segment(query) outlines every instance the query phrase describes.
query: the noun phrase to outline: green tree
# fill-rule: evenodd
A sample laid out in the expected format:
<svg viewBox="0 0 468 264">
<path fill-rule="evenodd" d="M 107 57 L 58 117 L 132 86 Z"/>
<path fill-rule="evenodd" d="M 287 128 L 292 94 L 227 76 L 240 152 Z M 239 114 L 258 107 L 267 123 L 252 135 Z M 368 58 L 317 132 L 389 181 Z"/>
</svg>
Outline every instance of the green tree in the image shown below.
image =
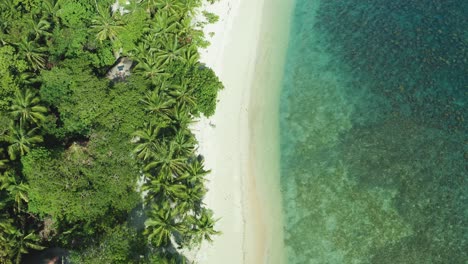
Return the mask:
<svg viewBox="0 0 468 264">
<path fill-rule="evenodd" d="M 154 53 L 157 59 L 162 62 L 162 65 L 164 65 L 172 62 L 177 60 L 181 60 L 182 59 L 182 55 L 184 51 L 184 47 L 180 45 L 179 44 L 178 40 L 177 35 L 173 34 L 172 35 L 166 34 L 160 42 L 161 46 L 160 48 L 155 48 L 155 53 Z"/>
<path fill-rule="evenodd" d="M 194 146 L 196 142 L 196 140 L 191 132 L 187 129 L 181 128 L 176 131 L 173 140 L 176 155 L 184 157 L 189 157 L 193 155 L 195 150 Z"/>
<path fill-rule="evenodd" d="M 137 65 L 135 68 L 136 72 L 139 72 L 142 76 L 151 81 L 154 83 L 157 83 L 166 78 L 170 76 L 169 75 L 166 70 L 163 66 L 164 63 L 160 60 L 156 59 L 156 57 L 154 56 L 150 56 L 149 54 L 149 56 L 139 60 Z"/>
<path fill-rule="evenodd" d="M 145 108 L 149 113 L 154 114 L 161 117 L 165 120 L 169 120 L 170 118 L 171 111 L 176 101 L 172 98 L 170 98 L 167 94 L 163 92 L 159 89 L 155 89 L 155 90 L 148 92 L 142 100 L 145 106 Z"/>
<path fill-rule="evenodd" d="M 165 34 L 178 32 L 177 31 L 178 24 L 178 20 L 176 16 L 171 15 L 167 12 L 163 11 L 159 11 L 155 16 L 151 24 L 150 23 L 150 28 L 149 30 L 152 35 L 157 36 L 161 36 Z"/>
<path fill-rule="evenodd" d="M 189 66 L 195 66 L 198 62 L 200 58 L 199 54 L 196 47 L 197 46 L 191 45 L 185 49 L 181 56 L 181 61 Z"/>
<path fill-rule="evenodd" d="M 0 190 L 5 190 L 9 193 L 9 197 L 13 199 L 15 203 L 15 212 L 19 214 L 22 210 L 23 205 L 27 204 L 29 201 L 28 194 L 29 190 L 29 186 L 23 182 L 17 183 L 15 175 L 11 172 L 7 171 L 7 172 L 0 176 Z"/>
<path fill-rule="evenodd" d="M 28 253 L 29 249 L 40 250 L 46 248 L 40 245 L 40 239 L 38 235 L 33 232 L 24 232 L 16 227 L 11 223 L 12 221 L 4 220 L 0 220 L 0 249 L 3 249 L 0 255 L 0 260 L 5 261 L 4 263 L 10 263 L 19 264 L 21 263 L 22 255 Z"/>
<path fill-rule="evenodd" d="M 147 202 L 147 204 L 151 204 L 153 202 L 158 203 L 158 204 L 164 201 L 171 201 L 173 202 L 179 199 L 189 199 L 187 192 L 187 186 L 179 183 L 174 182 L 170 182 L 167 178 L 157 178 L 149 181 L 143 187 L 143 191 L 147 191 L 147 194 L 145 198 Z"/>
<path fill-rule="evenodd" d="M 185 168 L 186 164 L 186 158 L 182 157 L 176 155 L 176 145 L 172 142 L 164 142 L 161 144 L 157 145 L 157 149 L 156 154 L 152 156 L 147 164 L 144 169 L 148 171 L 155 169 L 160 173 L 161 177 L 169 178 L 178 176 L 182 174 Z"/>
<path fill-rule="evenodd" d="M 193 240 L 197 246 L 204 240 L 211 242 L 214 235 L 220 234 L 220 232 L 215 230 L 214 226 L 216 222 L 213 218 L 213 214 L 211 210 L 203 209 L 200 216 L 188 216 L 188 221 L 193 228 L 188 232 L 192 237 L 193 235 Z"/>
<path fill-rule="evenodd" d="M 34 41 L 28 41 L 24 36 L 21 41 L 18 45 L 19 54 L 29 63 L 29 67 L 33 70 L 36 71 L 45 68 L 46 58 L 45 51 L 47 50 L 43 47 L 38 46 Z"/>
<path fill-rule="evenodd" d="M 4 155 L 4 149 L 2 148 L 0 148 L 0 169 L 6 168 L 9 161 Z M 2 136 L 2 133 L 0 130 L 0 140 Z"/>
<path fill-rule="evenodd" d="M 99 11 L 97 16 L 92 20 L 91 31 L 95 35 L 97 40 L 102 43 L 103 41 L 108 40 L 112 42 L 116 41 L 118 37 L 119 33 L 123 28 L 124 25 L 123 22 L 118 15 L 118 12 L 111 14 L 110 11 Z"/>
<path fill-rule="evenodd" d="M 171 114 L 171 122 L 172 126 L 176 127 L 176 129 L 183 129 L 188 128 L 190 124 L 194 122 L 187 109 L 183 108 L 182 108 L 177 105 L 177 106 L 172 109 Z"/>
<path fill-rule="evenodd" d="M 37 127 L 28 130 L 20 121 L 20 125 L 11 125 L 9 129 L 8 133 L 5 137 L 5 140 L 10 144 L 8 147 L 8 153 L 11 160 L 15 160 L 18 155 L 23 156 L 31 150 L 31 147 L 38 143 L 44 142 L 42 136 L 37 134 L 39 128 Z"/>
<path fill-rule="evenodd" d="M 191 68 L 187 74 L 187 78 L 190 80 L 189 86 L 193 89 L 193 94 L 196 99 L 198 110 L 206 116 L 208 117 L 213 115 L 215 111 L 216 107 L 216 103 L 218 92 L 223 89 L 223 85 L 212 69 L 206 67 L 202 65 L 198 65 Z"/>
<path fill-rule="evenodd" d="M 135 159 L 130 158 L 131 146 L 126 136 L 107 132 L 94 132 L 89 142 L 76 142 L 66 149 L 60 149 L 49 150 L 42 148 L 36 148 L 22 158 L 23 168 L 23 173 L 29 185 L 29 211 L 43 216 L 48 215 L 55 219 L 62 219 L 69 226 L 78 225 L 78 229 L 83 230 L 84 239 L 93 239 L 89 235 L 94 232 L 100 232 L 104 228 L 119 219 L 126 216 L 139 200 L 139 195 L 136 191 L 136 182 L 139 172 Z M 72 234 L 66 237 L 71 240 Z M 106 215 L 111 217 L 107 219 Z"/>
<path fill-rule="evenodd" d="M 53 35 L 49 32 L 51 25 L 47 20 L 43 19 L 39 19 L 38 21 L 32 19 L 28 21 L 29 28 L 31 33 L 34 38 L 35 41 L 39 40 L 42 36 L 49 36 Z"/>
<path fill-rule="evenodd" d="M 188 80 L 184 80 L 181 84 L 177 85 L 173 85 L 174 87 L 175 88 L 171 89 L 169 93 L 174 99 L 177 103 L 179 109 L 183 111 L 185 110 L 188 112 L 196 113 L 197 112 L 197 108 L 196 99 L 193 94 L 193 90 L 191 88 L 188 83 L 189 82 Z"/>
<path fill-rule="evenodd" d="M 181 1 L 165 0 L 154 1 L 156 2 L 154 4 L 158 12 L 163 11 L 165 11 L 171 14 L 176 15 L 174 14 L 179 14 L 180 11 L 182 6 Z"/>
<path fill-rule="evenodd" d="M 148 220 L 145 221 L 145 233 L 148 237 L 148 241 L 155 247 L 161 247 L 168 246 L 171 241 L 171 237 L 180 233 L 183 231 L 182 226 L 177 220 L 177 216 L 176 212 L 170 209 L 168 204 L 164 203 L 161 207 L 154 205 L 151 209 L 148 214 Z"/>
<path fill-rule="evenodd" d="M 17 242 L 15 239 L 14 235 L 17 229 L 13 224 L 13 220 L 4 215 L 0 217 L 0 263 L 13 264 L 12 259 L 14 259 L 15 254 L 14 249 L 16 246 Z M 5 206 L 0 203 L 0 208 L 2 211 L 5 210 Z"/>
<path fill-rule="evenodd" d="M 156 155 L 160 144 L 162 143 L 162 129 L 166 128 L 166 124 L 162 123 L 155 125 L 148 123 L 144 129 L 138 130 L 133 133 L 137 145 L 133 151 L 137 156 L 139 158 L 143 160 L 147 160 L 152 157 Z"/>
<path fill-rule="evenodd" d="M 41 99 L 30 89 L 26 89 L 22 92 L 18 91 L 11 107 L 11 112 L 12 116 L 24 124 L 29 123 L 33 123 L 38 125 L 45 120 L 45 113 L 47 113 L 47 108 L 39 104 Z"/>
<path fill-rule="evenodd" d="M 189 183 L 194 186 L 201 183 L 204 183 L 205 179 L 203 178 L 210 172 L 209 170 L 205 170 L 203 160 L 199 157 L 190 162 L 187 167 L 187 171 L 189 175 L 188 180 Z"/>
</svg>

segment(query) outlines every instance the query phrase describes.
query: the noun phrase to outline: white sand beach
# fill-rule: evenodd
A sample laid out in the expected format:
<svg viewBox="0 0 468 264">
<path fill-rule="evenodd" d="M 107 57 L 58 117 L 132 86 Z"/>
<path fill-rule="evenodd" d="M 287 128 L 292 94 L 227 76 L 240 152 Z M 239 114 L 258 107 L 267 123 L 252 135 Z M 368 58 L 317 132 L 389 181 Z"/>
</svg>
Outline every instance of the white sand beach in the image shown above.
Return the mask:
<svg viewBox="0 0 468 264">
<path fill-rule="evenodd" d="M 198 263 L 208 264 L 273 263 L 284 263 L 282 230 L 281 201 L 279 190 L 279 158 L 277 108 L 282 69 L 285 55 L 289 25 L 289 17 L 293 4 L 278 0 L 265 1 L 261 0 L 223 0 L 205 8 L 221 18 L 218 23 L 206 26 L 205 33 L 214 32 L 214 36 L 208 39 L 211 44 L 207 49 L 201 51 L 201 60 L 214 70 L 225 85 L 225 89 L 220 92 L 216 113 L 209 119 L 203 118 L 192 127 L 199 142 L 199 151 L 205 158 L 206 167 L 212 170 L 207 183 L 208 191 L 205 202 L 219 220 L 215 228 L 223 233 L 215 237 L 213 243 L 206 243 L 190 257 Z"/>
</svg>

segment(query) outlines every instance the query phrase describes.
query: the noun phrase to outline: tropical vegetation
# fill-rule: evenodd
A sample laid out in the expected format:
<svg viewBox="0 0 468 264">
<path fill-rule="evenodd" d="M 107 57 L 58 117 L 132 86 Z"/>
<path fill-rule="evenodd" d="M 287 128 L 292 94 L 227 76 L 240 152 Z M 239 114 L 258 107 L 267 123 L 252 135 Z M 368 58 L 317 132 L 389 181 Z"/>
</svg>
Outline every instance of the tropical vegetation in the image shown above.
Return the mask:
<svg viewBox="0 0 468 264">
<path fill-rule="evenodd" d="M 201 115 L 214 115 L 217 93 L 223 86 L 213 71 L 199 61 L 198 49 L 208 46 L 201 29 L 205 23 L 217 21 L 215 15 L 204 12 L 205 21 L 194 21 L 195 14 L 201 11 L 202 0 L 99 0 L 6 0 L 0 2 L 0 263 L 19 263 L 31 256 L 38 256 L 52 248 L 64 248 L 69 263 L 185 263 L 184 249 L 193 249 L 219 233 L 214 229 L 215 218 L 211 210 L 204 205 L 203 198 L 206 192 L 205 177 L 209 172 L 204 166 L 203 157 L 195 151 L 197 142 L 190 129 L 190 124 Z M 108 74 L 123 57 L 132 62 L 130 73 L 115 79 Z"/>
</svg>

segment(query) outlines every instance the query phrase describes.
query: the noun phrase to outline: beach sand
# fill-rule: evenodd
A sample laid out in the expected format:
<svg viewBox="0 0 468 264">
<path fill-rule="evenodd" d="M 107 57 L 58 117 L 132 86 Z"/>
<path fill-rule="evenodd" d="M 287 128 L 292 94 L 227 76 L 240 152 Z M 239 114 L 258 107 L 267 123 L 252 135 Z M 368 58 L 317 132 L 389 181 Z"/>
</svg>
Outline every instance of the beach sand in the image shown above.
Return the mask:
<svg viewBox="0 0 468 264">
<path fill-rule="evenodd" d="M 284 263 L 282 228 L 281 201 L 279 182 L 278 104 L 282 70 L 286 49 L 292 1 L 271 0 L 267 2 L 263 0 L 250 1 L 246 0 L 224 0 L 204 8 L 218 15 L 220 19 L 218 23 L 206 26 L 205 33 L 215 32 L 215 36 L 207 38 L 211 44 L 207 49 L 201 50 L 201 61 L 214 70 L 225 85 L 225 89 L 220 92 L 216 113 L 212 118 L 201 118 L 192 128 L 199 142 L 198 150 L 205 158 L 205 166 L 213 171 L 208 175 L 208 191 L 205 202 L 219 220 L 215 226 L 222 234 L 215 237 L 213 243 L 204 243 L 200 249 L 189 254 L 189 258 L 199 263 L 208 264 L 221 263 L 232 264 Z"/>
</svg>

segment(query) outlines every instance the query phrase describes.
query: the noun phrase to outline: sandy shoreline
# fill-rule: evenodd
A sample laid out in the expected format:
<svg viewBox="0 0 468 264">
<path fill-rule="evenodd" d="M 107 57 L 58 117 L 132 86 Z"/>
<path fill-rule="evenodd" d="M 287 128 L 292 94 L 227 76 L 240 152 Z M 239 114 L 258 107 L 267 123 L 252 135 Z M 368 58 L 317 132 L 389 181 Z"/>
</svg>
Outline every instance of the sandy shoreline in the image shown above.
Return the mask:
<svg viewBox="0 0 468 264">
<path fill-rule="evenodd" d="M 212 244 L 206 243 L 190 257 L 198 263 L 208 264 L 215 263 L 284 263 L 282 229 L 281 200 L 279 190 L 279 168 L 278 119 L 276 114 L 277 108 L 282 69 L 286 48 L 289 24 L 288 17 L 292 3 L 283 3 L 279 0 L 264 1 L 232 0 L 223 0 L 205 9 L 220 16 L 220 22 L 205 27 L 205 33 L 215 32 L 214 38 L 208 38 L 211 44 L 209 48 L 201 51 L 201 60 L 216 72 L 226 87 L 219 95 L 217 109 L 215 115 L 209 119 L 203 118 L 192 128 L 199 142 L 199 152 L 204 155 L 206 167 L 212 170 L 207 183 L 208 191 L 205 202 L 220 219 L 215 227 L 224 233 L 216 238 Z"/>
</svg>

